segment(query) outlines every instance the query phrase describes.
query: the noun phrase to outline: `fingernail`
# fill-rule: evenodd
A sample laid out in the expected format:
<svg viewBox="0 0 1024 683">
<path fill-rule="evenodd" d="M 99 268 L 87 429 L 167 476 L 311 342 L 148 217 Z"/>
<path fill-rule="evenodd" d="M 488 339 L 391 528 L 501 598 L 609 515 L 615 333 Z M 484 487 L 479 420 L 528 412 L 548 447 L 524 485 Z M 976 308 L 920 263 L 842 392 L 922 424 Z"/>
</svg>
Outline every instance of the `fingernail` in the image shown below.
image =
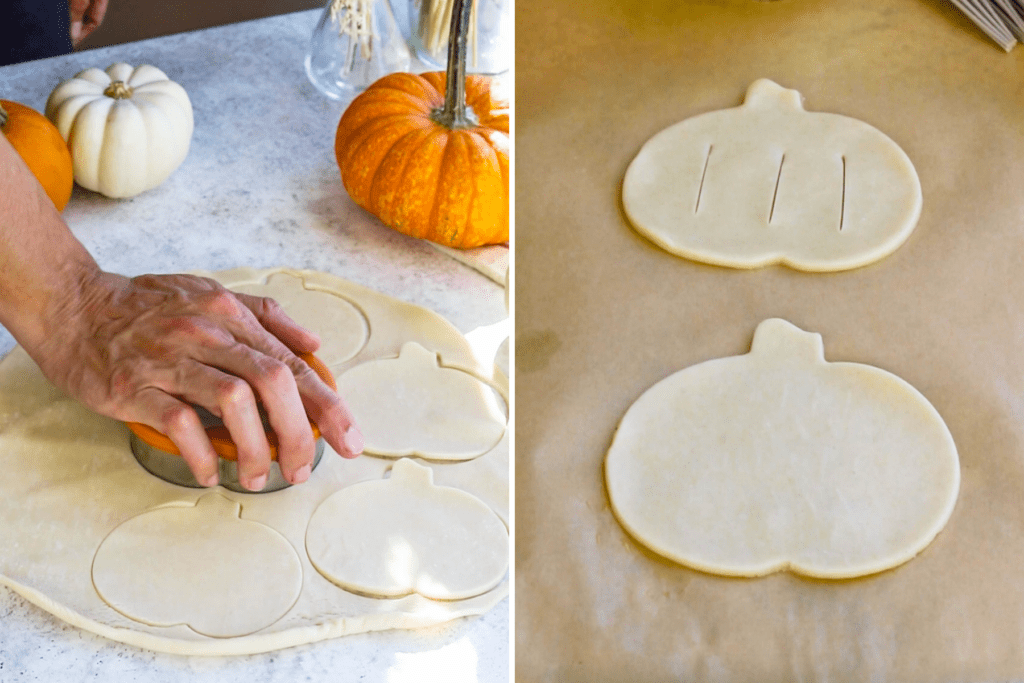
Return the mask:
<svg viewBox="0 0 1024 683">
<path fill-rule="evenodd" d="M 360 431 L 354 426 L 350 426 L 343 436 L 343 441 L 347 450 L 354 456 L 361 454 L 364 448 L 364 438 Z"/>
<path fill-rule="evenodd" d="M 78 40 L 81 33 L 82 27 L 82 22 L 73 22 L 71 25 L 71 36 L 72 40 Z"/>
<path fill-rule="evenodd" d="M 249 480 L 249 482 L 245 487 L 251 491 L 261 491 L 265 487 L 267 479 L 267 475 L 265 474 L 258 477 Z"/>
<path fill-rule="evenodd" d="M 201 484 L 205 487 L 209 488 L 216 486 L 219 482 L 219 478 L 217 473 L 215 472 L 204 480 Z"/>
<path fill-rule="evenodd" d="M 292 484 L 298 484 L 303 483 L 308 480 L 311 473 L 311 465 L 307 464 L 294 472 Z"/>
</svg>

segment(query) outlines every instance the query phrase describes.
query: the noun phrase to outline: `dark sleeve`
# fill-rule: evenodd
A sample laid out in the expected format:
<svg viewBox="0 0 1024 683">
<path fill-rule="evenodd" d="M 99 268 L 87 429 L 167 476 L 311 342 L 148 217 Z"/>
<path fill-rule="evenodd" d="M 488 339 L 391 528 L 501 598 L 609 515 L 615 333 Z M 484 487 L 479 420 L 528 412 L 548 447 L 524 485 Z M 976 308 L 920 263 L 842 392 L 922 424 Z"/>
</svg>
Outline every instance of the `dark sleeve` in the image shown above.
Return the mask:
<svg viewBox="0 0 1024 683">
<path fill-rule="evenodd" d="M 72 51 L 68 0 L 7 0 L 2 4 L 7 5 L 0 18 L 0 66 L 67 54 Z"/>
</svg>

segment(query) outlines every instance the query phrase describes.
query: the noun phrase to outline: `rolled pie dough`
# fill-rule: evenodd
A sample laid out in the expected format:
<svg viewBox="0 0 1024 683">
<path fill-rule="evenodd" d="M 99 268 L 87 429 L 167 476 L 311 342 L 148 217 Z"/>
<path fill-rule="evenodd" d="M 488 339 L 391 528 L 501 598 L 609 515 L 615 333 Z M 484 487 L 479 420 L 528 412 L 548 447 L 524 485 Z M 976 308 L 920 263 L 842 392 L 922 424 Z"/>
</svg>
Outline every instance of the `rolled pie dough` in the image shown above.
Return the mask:
<svg viewBox="0 0 1024 683">
<path fill-rule="evenodd" d="M 452 600 L 472 597 L 490 590 L 502 580 L 508 567 L 509 538 L 505 526 L 495 513 L 476 497 L 458 489 L 433 485 L 432 469 L 417 464 L 408 458 L 396 461 L 388 479 L 360 483 L 341 490 L 324 501 L 313 515 L 306 534 L 306 548 L 313 565 L 332 582 L 355 592 L 384 597 L 394 597 L 414 593 L 440 600 Z"/>
<path fill-rule="evenodd" d="M 702 114 L 668 127 L 645 143 L 626 171 L 622 193 L 624 209 L 637 230 L 665 250 L 695 261 L 736 268 L 755 268 L 779 263 L 803 271 L 837 271 L 868 265 L 894 252 L 909 236 L 917 223 L 922 203 L 920 183 L 912 163 L 900 147 L 880 131 L 863 122 L 842 115 L 804 111 L 800 94 L 762 78 L 749 87 L 743 106 Z"/>
<path fill-rule="evenodd" d="M 328 448 L 307 483 L 264 495 L 177 487 L 144 471 L 131 454 L 125 425 L 90 412 L 52 387 L 24 351 L 17 347 L 0 362 L 0 488 L 0 582 L 65 621 L 114 640 L 154 650 L 191 655 L 229 655 L 262 652 L 365 631 L 428 626 L 487 611 L 508 594 L 508 577 L 471 598 L 440 601 L 414 594 L 384 600 L 346 591 L 314 569 L 305 550 L 306 529 L 316 509 L 339 490 L 382 480 L 394 461 L 367 455 L 347 461 Z M 327 340 L 343 340 L 325 360 L 336 377 L 361 364 L 397 357 L 403 345 L 413 341 L 468 374 L 488 379 L 507 392 L 507 380 L 489 362 L 480 361 L 459 331 L 437 315 L 326 274 L 307 271 L 242 269 L 207 274 L 229 287 L 258 295 L 281 296 L 283 308 L 296 320 L 321 322 L 313 328 Z M 508 524 L 508 434 L 472 461 L 431 463 L 434 480 L 482 501 L 503 524 Z"/>
<path fill-rule="evenodd" d="M 878 572 L 910 560 L 933 540 L 952 514 L 960 486 L 959 458 L 951 434 L 933 406 L 914 387 L 886 371 L 863 364 L 825 362 L 820 335 L 804 332 L 782 319 L 768 319 L 757 327 L 750 354 L 707 361 L 677 372 L 650 388 L 629 408 L 618 427 L 606 459 L 605 472 L 612 508 L 618 520 L 638 541 L 660 555 L 702 571 L 733 576 L 758 576 L 781 570 L 818 578 L 850 578 Z"/>
<path fill-rule="evenodd" d="M 397 358 L 375 360 L 354 367 L 337 378 L 338 392 L 345 398 L 363 433 L 366 453 L 392 457 L 416 455 L 433 460 L 467 460 L 485 453 L 496 445 L 504 433 L 506 420 L 497 403 L 498 397 L 489 385 L 465 371 L 444 367 L 437 354 L 414 342 L 403 345 Z"/>
<path fill-rule="evenodd" d="M 329 292 L 318 289 L 315 282 L 307 282 L 284 273 L 269 276 L 265 283 L 239 285 L 232 288 L 235 292 L 273 298 L 298 324 L 318 334 L 321 339 L 321 346 L 316 352 L 319 359 L 330 367 L 353 358 L 365 345 L 369 336 L 368 324 L 362 313 L 352 303 Z"/>
</svg>

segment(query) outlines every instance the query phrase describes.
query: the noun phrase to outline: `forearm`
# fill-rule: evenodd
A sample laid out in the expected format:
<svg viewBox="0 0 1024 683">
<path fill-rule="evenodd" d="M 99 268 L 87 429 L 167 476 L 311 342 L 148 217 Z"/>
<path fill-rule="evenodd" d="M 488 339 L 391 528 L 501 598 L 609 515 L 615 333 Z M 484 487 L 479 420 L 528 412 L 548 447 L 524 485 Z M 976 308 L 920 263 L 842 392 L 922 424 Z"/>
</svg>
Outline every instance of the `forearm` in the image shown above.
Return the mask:
<svg viewBox="0 0 1024 683">
<path fill-rule="evenodd" d="M 4 137 L 0 134 L 0 323 L 24 346 L 31 351 L 42 343 L 52 332 L 50 326 L 63 318 L 87 284 L 101 273 L 94 259 L 72 233 L 21 158 Z"/>
</svg>

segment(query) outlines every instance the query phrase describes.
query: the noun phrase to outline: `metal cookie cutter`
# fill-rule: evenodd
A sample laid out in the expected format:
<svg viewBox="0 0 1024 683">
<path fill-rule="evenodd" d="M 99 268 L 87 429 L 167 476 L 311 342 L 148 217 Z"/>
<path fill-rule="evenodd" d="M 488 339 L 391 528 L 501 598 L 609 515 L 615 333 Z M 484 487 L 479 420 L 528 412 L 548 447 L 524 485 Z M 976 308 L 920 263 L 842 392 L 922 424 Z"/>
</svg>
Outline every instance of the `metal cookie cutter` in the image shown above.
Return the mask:
<svg viewBox="0 0 1024 683">
<path fill-rule="evenodd" d="M 238 478 L 237 459 L 238 455 L 237 448 L 222 420 L 202 407 L 193 406 L 200 418 L 210 440 L 219 457 L 219 484 L 230 490 L 242 493 L 264 493 L 280 490 L 291 485 L 284 477 L 277 461 L 277 438 L 270 426 L 265 410 L 260 404 L 259 411 L 270 447 L 272 462 L 265 487 L 261 491 L 253 492 L 240 485 Z M 195 488 L 203 488 L 195 478 L 176 446 L 166 435 L 147 425 L 139 423 L 126 423 L 130 431 L 130 446 L 135 457 L 142 467 L 155 476 L 173 484 Z M 299 355 L 333 391 L 337 389 L 332 374 L 320 360 L 311 354 Z M 316 468 L 322 457 L 325 447 L 324 441 L 316 424 L 311 421 L 310 425 L 316 442 L 316 449 L 312 468 Z"/>
</svg>

